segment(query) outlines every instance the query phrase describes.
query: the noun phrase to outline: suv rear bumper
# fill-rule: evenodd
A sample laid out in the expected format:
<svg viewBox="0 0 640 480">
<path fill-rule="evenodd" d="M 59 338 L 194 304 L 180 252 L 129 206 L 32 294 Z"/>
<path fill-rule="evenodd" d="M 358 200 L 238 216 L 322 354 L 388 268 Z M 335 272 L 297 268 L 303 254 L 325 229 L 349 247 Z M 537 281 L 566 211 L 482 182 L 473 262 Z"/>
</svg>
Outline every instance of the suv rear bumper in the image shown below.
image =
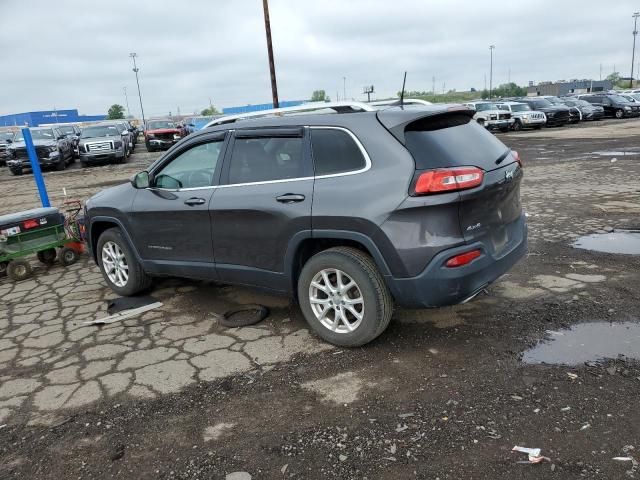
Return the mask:
<svg viewBox="0 0 640 480">
<path fill-rule="evenodd" d="M 482 242 L 478 242 L 446 250 L 440 253 L 434 258 L 420 275 L 410 278 L 396 278 L 388 276 L 385 279 L 397 304 L 402 307 L 413 308 L 438 307 L 458 304 L 470 299 L 513 267 L 527 252 L 527 228 L 524 214 L 516 221 L 520 224 L 515 231 L 520 232 L 519 238 L 514 238 L 510 243 L 509 248 L 498 256 L 492 255 Z M 479 249 L 483 252 L 481 256 L 465 266 L 454 268 L 445 267 L 444 263 L 451 257 L 475 249 Z"/>
</svg>

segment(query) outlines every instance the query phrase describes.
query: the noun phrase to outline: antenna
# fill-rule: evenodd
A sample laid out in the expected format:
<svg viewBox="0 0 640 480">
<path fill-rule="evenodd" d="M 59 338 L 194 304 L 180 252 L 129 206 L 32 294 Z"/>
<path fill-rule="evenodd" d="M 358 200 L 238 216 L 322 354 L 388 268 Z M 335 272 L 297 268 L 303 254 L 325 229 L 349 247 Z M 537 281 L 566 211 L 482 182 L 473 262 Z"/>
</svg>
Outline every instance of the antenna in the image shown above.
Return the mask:
<svg viewBox="0 0 640 480">
<path fill-rule="evenodd" d="M 405 89 L 406 79 L 407 73 L 405 70 L 404 75 L 404 76 L 402 88 L 400 98 L 400 106 L 403 106 Z"/>
</svg>

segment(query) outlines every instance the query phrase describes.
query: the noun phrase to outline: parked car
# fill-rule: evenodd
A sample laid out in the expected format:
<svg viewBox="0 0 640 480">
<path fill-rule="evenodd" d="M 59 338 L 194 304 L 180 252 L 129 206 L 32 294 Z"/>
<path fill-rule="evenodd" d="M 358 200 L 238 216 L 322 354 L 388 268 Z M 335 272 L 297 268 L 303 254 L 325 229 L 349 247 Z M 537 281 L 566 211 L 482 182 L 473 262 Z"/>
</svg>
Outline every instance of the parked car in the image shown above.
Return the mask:
<svg viewBox="0 0 640 480">
<path fill-rule="evenodd" d="M 58 125 L 57 128 L 64 134 L 65 134 L 72 144 L 74 152 L 74 158 L 79 158 L 79 153 L 78 148 L 79 140 L 81 132 L 80 128 L 76 125 Z"/>
<path fill-rule="evenodd" d="M 634 105 L 625 98 L 616 94 L 588 94 L 584 95 L 580 95 L 578 98 L 586 101 L 592 104 L 603 107 L 605 116 L 619 119 L 637 116 L 640 115 L 640 106 Z"/>
<path fill-rule="evenodd" d="M 124 120 L 123 122 L 127 128 L 130 133 L 130 137 L 133 144 L 133 150 L 135 150 L 135 147 L 138 141 L 138 134 L 139 132 L 137 127 L 129 121 L 128 120 Z"/>
<path fill-rule="evenodd" d="M 122 134 L 122 130 L 117 125 L 109 123 L 86 126 L 82 131 L 79 144 L 79 152 L 81 164 L 84 167 L 98 163 L 123 163 L 126 158 L 126 144 L 127 139 Z"/>
<path fill-rule="evenodd" d="M 475 113 L 473 118 L 481 125 L 490 130 L 500 129 L 503 132 L 509 131 L 514 123 L 511 113 L 499 109 L 495 103 L 486 101 L 477 101 L 463 104 L 467 107 L 473 109 Z"/>
<path fill-rule="evenodd" d="M 619 95 L 627 99 L 629 102 L 635 105 L 640 105 L 640 102 L 639 95 L 630 93 L 623 93 Z"/>
<path fill-rule="evenodd" d="M 67 165 L 75 161 L 72 143 L 58 128 L 54 127 L 29 128 L 30 130 L 39 163 L 42 167 L 54 167 L 58 170 L 64 170 Z M 25 169 L 31 169 L 31 166 L 26 147 L 22 131 L 18 130 L 15 134 L 7 150 L 8 154 L 6 163 L 13 175 L 22 175 Z"/>
<path fill-rule="evenodd" d="M 542 112 L 532 110 L 528 104 L 519 102 L 504 101 L 506 102 L 496 103 L 498 109 L 508 111 L 510 112 L 514 121 L 512 129 L 517 131 L 528 128 L 541 129 L 546 123 L 546 115 Z"/>
<path fill-rule="evenodd" d="M 133 140 L 133 134 L 131 133 L 129 124 L 123 120 L 114 120 L 112 121 L 103 122 L 103 124 L 109 125 L 113 125 L 119 130 L 124 144 L 125 152 L 125 157 L 128 157 L 135 148 L 135 144 Z"/>
<path fill-rule="evenodd" d="M 578 98 L 570 97 L 562 97 L 563 102 L 568 106 L 577 108 L 580 110 L 583 120 L 599 120 L 604 118 L 604 109 L 600 106 L 594 105 L 584 100 Z"/>
<path fill-rule="evenodd" d="M 186 135 L 196 132 L 204 127 L 207 123 L 213 119 L 221 117 L 223 115 L 215 115 L 211 116 L 203 116 L 189 117 L 184 119 L 184 126 Z"/>
<path fill-rule="evenodd" d="M 563 99 L 559 97 L 555 96 L 541 96 L 538 98 L 543 98 L 547 100 L 552 104 L 556 106 L 565 107 L 569 109 L 569 123 L 579 123 L 582 119 L 582 114 L 580 110 L 576 107 L 567 105 Z"/>
<path fill-rule="evenodd" d="M 547 99 L 538 97 L 523 97 L 515 101 L 528 104 L 533 110 L 540 111 L 544 113 L 547 119 L 546 126 L 564 126 L 569 120 L 569 107 L 562 105 L 555 105 L 548 101 Z"/>
<path fill-rule="evenodd" d="M 146 148 L 148 152 L 159 150 L 166 150 L 172 146 L 185 136 L 185 131 L 179 127 L 177 123 L 169 119 L 156 119 L 147 121 L 144 132 Z"/>
<path fill-rule="evenodd" d="M 14 131 L 9 130 L 0 131 L 0 165 L 5 165 L 7 159 L 8 153 L 7 149 L 12 140 L 14 136 Z"/>
<path fill-rule="evenodd" d="M 362 103 L 363 112 L 348 114 L 308 114 L 284 115 L 281 110 L 258 112 L 270 118 L 225 119 L 185 138 L 129 182 L 100 192 L 85 203 L 89 247 L 109 287 L 119 295 L 133 295 L 150 287 L 154 276 L 182 276 L 252 286 L 295 296 L 310 327 L 326 341 L 343 346 L 359 346 L 371 341 L 386 330 L 394 305 L 423 308 L 455 304 L 469 300 L 510 269 L 526 252 L 527 227 L 520 200 L 520 185 L 524 170 L 517 155 L 473 120 L 474 111 L 459 106 L 441 105 L 376 110 Z"/>
</svg>

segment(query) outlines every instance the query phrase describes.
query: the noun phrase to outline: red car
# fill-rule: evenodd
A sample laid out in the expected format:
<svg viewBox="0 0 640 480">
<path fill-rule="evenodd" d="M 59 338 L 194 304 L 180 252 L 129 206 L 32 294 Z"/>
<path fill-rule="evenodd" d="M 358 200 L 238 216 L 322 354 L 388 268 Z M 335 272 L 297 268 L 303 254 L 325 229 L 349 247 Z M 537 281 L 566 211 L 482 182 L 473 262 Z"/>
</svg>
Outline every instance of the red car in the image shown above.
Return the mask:
<svg viewBox="0 0 640 480">
<path fill-rule="evenodd" d="M 170 119 L 156 119 L 147 121 L 144 132 L 146 149 L 150 152 L 160 150 L 167 150 L 185 136 L 185 130 L 178 124 Z"/>
</svg>

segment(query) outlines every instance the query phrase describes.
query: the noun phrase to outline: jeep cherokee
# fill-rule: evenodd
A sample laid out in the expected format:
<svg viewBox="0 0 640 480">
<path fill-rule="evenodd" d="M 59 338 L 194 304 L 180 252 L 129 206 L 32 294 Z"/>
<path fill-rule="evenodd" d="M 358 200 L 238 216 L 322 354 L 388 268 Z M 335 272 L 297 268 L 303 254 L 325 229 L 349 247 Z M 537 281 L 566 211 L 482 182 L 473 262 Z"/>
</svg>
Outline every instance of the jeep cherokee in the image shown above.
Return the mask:
<svg viewBox="0 0 640 480">
<path fill-rule="evenodd" d="M 86 203 L 89 246 L 108 286 L 120 295 L 133 295 L 148 288 L 154 276 L 181 276 L 252 286 L 296 296 L 303 314 L 313 331 L 327 341 L 340 346 L 364 345 L 385 331 L 395 305 L 423 308 L 457 304 L 469 300 L 511 268 L 526 252 L 527 229 L 520 201 L 520 185 L 523 173 L 520 157 L 473 120 L 474 111 L 461 106 L 394 107 L 377 111 L 364 104 L 362 112 L 288 115 L 234 121 L 223 118 L 180 141 L 147 169 L 131 178 L 131 182 L 98 193 Z"/>
</svg>

